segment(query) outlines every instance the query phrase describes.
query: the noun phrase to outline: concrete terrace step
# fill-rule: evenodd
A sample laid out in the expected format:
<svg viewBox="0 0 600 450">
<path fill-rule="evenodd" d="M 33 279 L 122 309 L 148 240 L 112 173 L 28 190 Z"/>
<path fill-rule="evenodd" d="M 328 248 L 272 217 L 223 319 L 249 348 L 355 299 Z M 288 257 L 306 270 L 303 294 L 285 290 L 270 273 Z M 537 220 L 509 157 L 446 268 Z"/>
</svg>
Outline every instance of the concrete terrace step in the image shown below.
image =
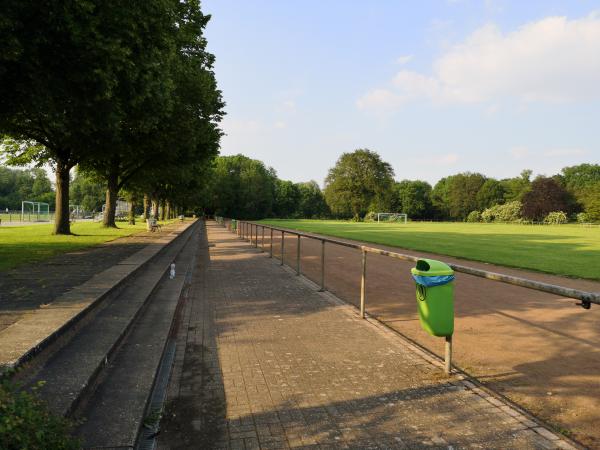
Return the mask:
<svg viewBox="0 0 600 450">
<path fill-rule="evenodd" d="M 5 370 L 18 368 L 38 355 L 62 336 L 97 306 L 122 287 L 125 282 L 142 268 L 172 242 L 176 240 L 192 224 L 185 224 L 176 230 L 165 235 L 124 260 L 104 271 L 95 275 L 89 280 L 57 298 L 53 302 L 25 315 L 22 319 L 0 331 L 0 372 Z"/>
<path fill-rule="evenodd" d="M 82 421 L 75 434 L 81 438 L 84 448 L 134 448 L 145 417 L 156 418 L 156 411 L 149 411 L 149 399 L 153 386 L 157 383 L 158 369 L 164 354 L 180 298 L 184 296 L 191 277 L 200 241 L 204 234 L 201 230 L 193 234 L 182 251 L 176 258 L 177 274 L 174 279 L 163 278 L 143 309 L 128 335 L 105 370 L 101 382 L 87 403 L 75 416 Z"/>
<path fill-rule="evenodd" d="M 81 304 L 78 314 L 85 314 L 89 308 L 102 301 L 102 303 L 94 312 L 93 316 L 80 325 L 60 348 L 52 348 L 52 353 L 42 365 L 26 368 L 20 376 L 21 381 L 29 387 L 43 380 L 44 384 L 39 390 L 40 395 L 46 400 L 51 410 L 57 414 L 70 415 L 76 407 L 92 394 L 103 368 L 109 361 L 130 329 L 132 324 L 155 289 L 170 265 L 184 246 L 198 225 L 193 225 L 181 231 L 165 238 L 164 244 L 160 249 L 153 245 L 151 249 L 145 248 L 118 266 L 130 267 L 130 271 L 116 267 L 113 273 L 109 268 L 106 280 L 102 276 L 98 292 L 91 286 L 77 290 L 79 297 L 73 292 L 69 293 L 75 304 Z M 65 322 L 63 327 L 70 327 L 72 322 Z M 102 292 L 100 296 L 94 294 Z"/>
</svg>

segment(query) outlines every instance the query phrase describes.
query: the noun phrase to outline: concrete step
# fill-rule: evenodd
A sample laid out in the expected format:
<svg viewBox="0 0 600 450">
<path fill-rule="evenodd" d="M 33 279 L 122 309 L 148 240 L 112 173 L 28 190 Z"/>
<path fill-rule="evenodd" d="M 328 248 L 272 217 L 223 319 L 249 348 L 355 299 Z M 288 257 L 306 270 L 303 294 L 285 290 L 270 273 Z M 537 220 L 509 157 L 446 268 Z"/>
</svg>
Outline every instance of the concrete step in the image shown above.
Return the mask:
<svg viewBox="0 0 600 450">
<path fill-rule="evenodd" d="M 148 405 L 151 392 L 156 384 L 159 368 L 174 321 L 176 310 L 186 286 L 189 286 L 196 256 L 202 237 L 200 232 L 195 232 L 176 259 L 177 275 L 173 280 L 165 276 L 150 297 L 119 349 L 105 368 L 101 381 L 85 406 L 76 412 L 76 418 L 82 421 L 75 433 L 82 441 L 84 448 L 134 448 L 144 420 L 149 421 L 156 420 L 157 411 L 149 411 Z"/>
<path fill-rule="evenodd" d="M 172 263 L 194 233 L 198 232 L 199 224 L 194 224 L 158 252 L 132 275 L 111 295 L 95 308 L 93 317 L 89 318 L 73 332 L 68 341 L 53 351 L 39 366 L 33 365 L 19 376 L 27 388 L 33 386 L 41 382 L 45 383 L 38 391 L 54 413 L 68 416 L 92 395 L 99 381 L 106 365 L 110 363 L 123 340 L 131 329 L 132 325 Z"/>
<path fill-rule="evenodd" d="M 163 233 L 137 252 L 105 270 L 101 271 L 85 282 L 54 299 L 48 304 L 27 313 L 17 321 L 0 331 L 0 373 L 38 364 L 68 341 L 72 336 L 74 331 L 83 325 L 99 307 L 115 296 L 128 280 L 134 276 L 167 247 L 182 237 L 191 223 L 182 224 L 178 223 L 174 230 Z"/>
</svg>

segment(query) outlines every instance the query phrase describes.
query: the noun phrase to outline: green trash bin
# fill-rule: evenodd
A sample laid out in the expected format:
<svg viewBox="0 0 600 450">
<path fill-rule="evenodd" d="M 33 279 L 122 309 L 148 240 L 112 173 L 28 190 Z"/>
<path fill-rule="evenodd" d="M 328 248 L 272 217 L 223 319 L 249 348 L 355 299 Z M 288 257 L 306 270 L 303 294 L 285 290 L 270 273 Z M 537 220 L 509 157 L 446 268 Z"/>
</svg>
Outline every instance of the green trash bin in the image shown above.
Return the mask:
<svg viewBox="0 0 600 450">
<path fill-rule="evenodd" d="M 416 293 L 419 316 L 422 328 L 433 336 L 444 337 L 452 336 L 454 329 L 454 271 L 445 263 L 430 259 L 419 259 L 415 268 L 410 269 L 416 284 Z"/>
</svg>

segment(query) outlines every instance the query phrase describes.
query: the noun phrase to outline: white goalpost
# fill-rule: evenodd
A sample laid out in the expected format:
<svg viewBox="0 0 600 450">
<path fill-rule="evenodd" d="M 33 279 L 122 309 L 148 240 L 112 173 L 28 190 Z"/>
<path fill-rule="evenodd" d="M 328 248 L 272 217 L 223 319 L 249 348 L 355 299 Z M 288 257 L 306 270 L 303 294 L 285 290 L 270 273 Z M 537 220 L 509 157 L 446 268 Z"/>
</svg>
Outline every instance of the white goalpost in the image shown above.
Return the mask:
<svg viewBox="0 0 600 450">
<path fill-rule="evenodd" d="M 26 201 L 22 201 L 22 209 L 21 220 L 30 222 L 35 221 L 50 221 L 49 204 L 44 202 Z"/>
<path fill-rule="evenodd" d="M 388 213 L 380 212 L 382 213 L 377 213 L 377 221 L 378 223 L 383 222 L 400 222 L 406 224 L 407 222 L 407 214 L 403 213 Z"/>
</svg>

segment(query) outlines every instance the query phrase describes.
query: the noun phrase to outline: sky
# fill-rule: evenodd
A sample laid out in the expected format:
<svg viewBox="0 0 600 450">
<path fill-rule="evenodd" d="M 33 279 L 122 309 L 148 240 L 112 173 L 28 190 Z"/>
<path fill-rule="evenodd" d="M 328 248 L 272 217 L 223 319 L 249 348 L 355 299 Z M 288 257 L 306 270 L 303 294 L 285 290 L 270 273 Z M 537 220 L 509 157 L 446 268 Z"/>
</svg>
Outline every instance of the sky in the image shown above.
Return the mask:
<svg viewBox="0 0 600 450">
<path fill-rule="evenodd" d="M 568 165 L 600 162 L 600 0 L 537 1 L 467 0 L 410 1 L 406 0 L 203 0 L 203 11 L 213 16 L 206 29 L 209 50 L 216 56 L 215 73 L 226 104 L 221 155 L 244 154 L 274 168 L 280 178 L 296 182 L 314 180 L 321 184 L 341 154 L 363 147 L 375 151 L 393 167 L 396 179 L 423 179 L 433 184 L 442 177 L 464 171 L 479 172 L 496 179 L 517 176 L 525 168 L 537 174 L 551 175 Z"/>
</svg>

